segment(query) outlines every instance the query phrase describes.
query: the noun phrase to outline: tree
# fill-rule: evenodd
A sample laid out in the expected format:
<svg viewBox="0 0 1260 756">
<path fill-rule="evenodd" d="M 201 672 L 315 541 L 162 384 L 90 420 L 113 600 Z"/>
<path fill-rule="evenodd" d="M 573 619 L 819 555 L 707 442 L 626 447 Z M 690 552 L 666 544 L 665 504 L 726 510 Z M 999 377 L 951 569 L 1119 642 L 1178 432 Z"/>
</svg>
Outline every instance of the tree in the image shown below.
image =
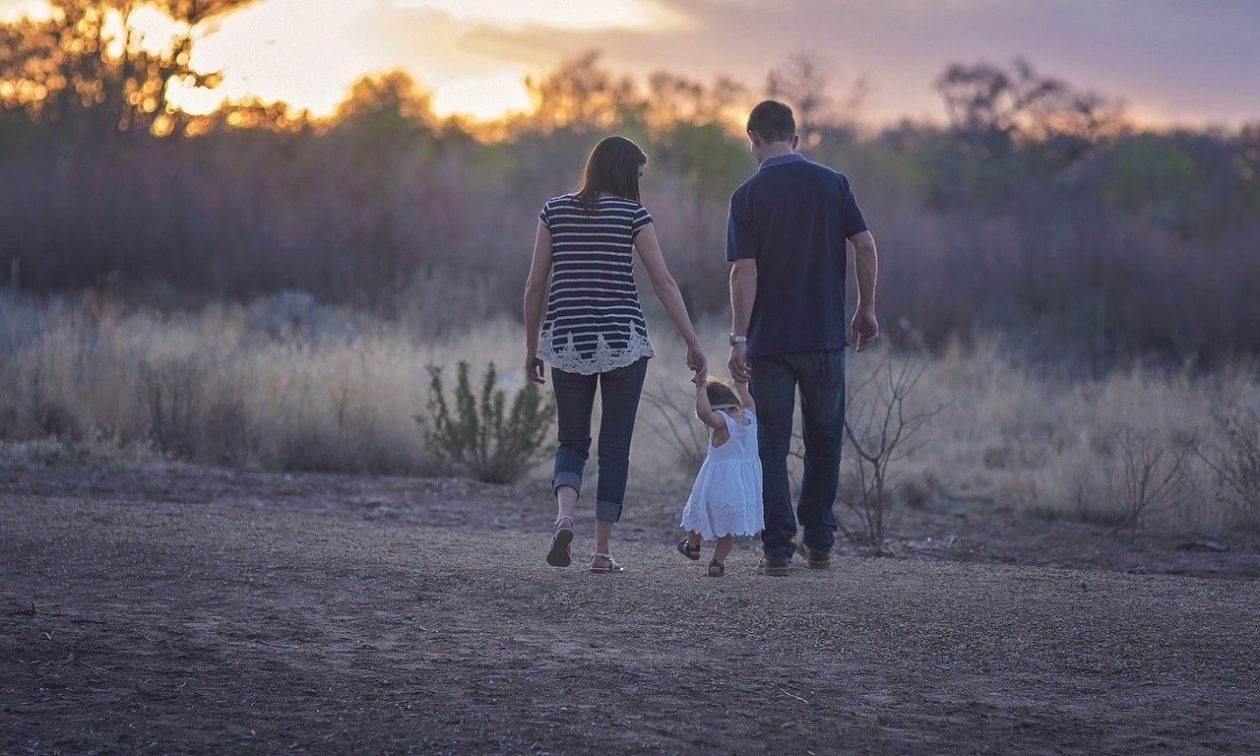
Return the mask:
<svg viewBox="0 0 1260 756">
<path fill-rule="evenodd" d="M 344 100 L 338 105 L 334 120 L 346 127 L 368 130 L 374 139 L 386 139 L 432 132 L 432 126 L 436 119 L 432 111 L 432 94 L 422 90 L 406 71 L 396 70 L 381 74 L 365 76 L 355 82 Z"/>
<path fill-rule="evenodd" d="M 213 30 L 213 22 L 257 0 L 50 0 L 51 14 L 47 20 L 24 18 L 0 26 L 0 100 L 7 111 L 21 110 L 34 120 L 71 126 L 95 133 L 140 130 L 164 134 L 183 131 L 188 119 L 168 102 L 172 86 L 215 87 L 221 80 L 220 73 L 196 71 L 190 64 L 195 42 Z M 156 41 L 147 38 L 136 25 L 137 14 L 144 10 L 157 11 L 170 22 L 170 38 Z"/>
<path fill-rule="evenodd" d="M 618 77 L 598 65 L 600 52 L 592 50 L 564 61 L 552 72 L 541 78 L 526 78 L 526 86 L 535 106 L 532 125 L 545 131 L 558 128 L 566 128 L 578 131 L 603 129 L 620 122 L 640 120 L 646 106 L 639 96 L 633 80 L 627 76 Z"/>
<path fill-rule="evenodd" d="M 943 99 L 952 128 L 975 152 L 991 157 L 1009 154 L 1021 142 L 1035 141 L 1052 146 L 1062 153 L 1059 162 L 1070 162 L 1080 157 L 1103 136 L 1116 132 L 1123 124 L 1122 105 L 1089 91 L 1077 91 L 1060 79 L 1041 75 L 1025 59 L 1017 58 L 1009 69 L 985 62 L 970 65 L 951 63 L 934 85 Z"/>
<path fill-rule="evenodd" d="M 252 96 L 238 100 L 225 101 L 212 113 L 191 119 L 186 129 L 189 135 L 201 135 L 222 130 L 254 130 L 274 132 L 298 132 L 313 126 L 313 118 L 308 110 L 295 111 L 291 106 L 282 101 L 267 102 L 256 96 Z"/>
<path fill-rule="evenodd" d="M 837 101 L 834 91 L 834 75 L 828 71 L 821 60 L 808 54 L 797 54 L 788 58 L 785 64 L 770 71 L 766 80 L 766 93 L 768 97 L 784 100 L 794 108 L 803 149 L 813 149 L 820 144 L 826 132 L 839 133 L 851 138 L 856 119 L 855 115 L 860 109 L 868 93 L 867 81 L 860 77 L 854 81 L 843 101 Z"/>
</svg>

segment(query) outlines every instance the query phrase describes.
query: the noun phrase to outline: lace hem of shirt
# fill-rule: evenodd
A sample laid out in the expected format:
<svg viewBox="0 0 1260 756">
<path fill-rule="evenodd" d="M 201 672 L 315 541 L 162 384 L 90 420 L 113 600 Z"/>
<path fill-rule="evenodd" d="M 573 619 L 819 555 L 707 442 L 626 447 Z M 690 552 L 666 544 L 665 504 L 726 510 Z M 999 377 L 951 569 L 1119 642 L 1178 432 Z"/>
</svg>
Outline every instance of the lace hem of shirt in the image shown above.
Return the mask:
<svg viewBox="0 0 1260 756">
<path fill-rule="evenodd" d="M 572 335 L 568 337 L 563 345 L 558 345 L 552 332 L 544 332 L 541 337 L 537 356 L 549 363 L 552 367 L 566 372 L 587 375 L 602 373 L 628 366 L 645 357 L 650 358 L 656 355 L 646 334 L 633 328 L 625 347 L 612 347 L 606 341 L 603 335 L 599 335 L 595 348 L 589 355 L 585 356 L 574 345 Z"/>
</svg>

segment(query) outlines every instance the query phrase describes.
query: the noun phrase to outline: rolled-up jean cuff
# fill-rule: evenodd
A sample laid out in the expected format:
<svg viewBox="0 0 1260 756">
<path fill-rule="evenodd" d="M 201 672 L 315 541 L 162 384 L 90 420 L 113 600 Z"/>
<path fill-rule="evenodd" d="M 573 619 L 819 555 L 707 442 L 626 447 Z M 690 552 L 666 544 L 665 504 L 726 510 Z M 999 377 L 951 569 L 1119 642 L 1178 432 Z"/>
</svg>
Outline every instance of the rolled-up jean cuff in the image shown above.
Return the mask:
<svg viewBox="0 0 1260 756">
<path fill-rule="evenodd" d="M 554 474 L 553 481 L 553 494 L 557 493 L 561 487 L 570 487 L 580 494 L 582 482 L 582 474 L 570 471 L 559 471 Z"/>
<path fill-rule="evenodd" d="M 620 518 L 623 504 L 597 500 L 595 507 L 595 514 L 597 520 L 608 522 L 618 522 Z"/>
</svg>

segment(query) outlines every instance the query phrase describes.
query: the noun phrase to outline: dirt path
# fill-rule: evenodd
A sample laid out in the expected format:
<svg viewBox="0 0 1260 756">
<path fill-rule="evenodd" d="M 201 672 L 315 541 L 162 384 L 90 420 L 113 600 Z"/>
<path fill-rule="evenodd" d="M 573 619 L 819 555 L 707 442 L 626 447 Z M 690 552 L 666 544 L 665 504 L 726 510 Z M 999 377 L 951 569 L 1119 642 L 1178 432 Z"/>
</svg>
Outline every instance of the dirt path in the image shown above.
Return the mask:
<svg viewBox="0 0 1260 756">
<path fill-rule="evenodd" d="M 0 750 L 5 753 L 228 752 L 547 753 L 625 752 L 778 753 L 1260 753 L 1260 593 L 1255 582 L 930 561 L 840 558 L 829 572 L 798 571 L 785 580 L 754 577 L 754 551 L 741 545 L 724 580 L 712 580 L 669 549 L 669 532 L 650 518 L 626 523 L 617 551 L 632 571 L 613 577 L 542 566 L 547 512 L 526 492 L 447 481 L 261 476 L 178 471 L 152 474 L 10 475 L 0 482 Z M 488 515 L 499 527 L 481 534 L 467 525 Z"/>
</svg>

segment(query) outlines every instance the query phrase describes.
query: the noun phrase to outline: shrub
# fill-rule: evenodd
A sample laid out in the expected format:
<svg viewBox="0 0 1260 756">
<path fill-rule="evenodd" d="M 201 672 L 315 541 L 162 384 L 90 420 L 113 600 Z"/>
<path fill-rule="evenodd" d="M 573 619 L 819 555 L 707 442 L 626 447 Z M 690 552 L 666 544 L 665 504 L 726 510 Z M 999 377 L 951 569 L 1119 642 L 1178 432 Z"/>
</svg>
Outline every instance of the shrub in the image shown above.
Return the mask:
<svg viewBox="0 0 1260 756">
<path fill-rule="evenodd" d="M 898 360 L 886 355 L 867 377 L 848 386 L 847 408 L 844 430 L 851 452 L 851 473 L 845 489 L 844 503 L 860 524 L 856 530 L 840 522 L 841 531 L 853 539 L 864 541 L 876 556 L 884 555 L 888 514 L 893 503 L 894 479 L 889 470 L 926 444 L 915 440 L 921 431 L 943 408 L 920 411 L 910 409 L 906 403 L 925 372 L 926 364 L 913 358 Z M 924 491 L 916 496 L 916 506 L 924 506 L 929 495 Z"/>
<path fill-rule="evenodd" d="M 1149 429 L 1143 430 L 1122 423 L 1114 432 L 1113 439 L 1118 467 L 1118 479 L 1113 484 L 1112 497 L 1119 505 L 1121 518 L 1112 533 L 1116 533 L 1127 526 L 1134 535 L 1140 522 L 1148 515 L 1163 513 L 1177 505 L 1185 493 L 1190 460 L 1197 446 L 1197 440 L 1193 435 L 1179 434 L 1168 442 Z"/>
<path fill-rule="evenodd" d="M 1219 499 L 1246 514 L 1254 515 L 1260 514 L 1260 414 L 1255 409 L 1232 414 L 1218 414 L 1215 418 L 1220 440 L 1208 453 L 1199 455 L 1218 476 L 1220 483 Z"/>
<path fill-rule="evenodd" d="M 535 384 L 529 383 L 514 396 L 510 412 L 505 412 L 507 401 L 506 392 L 498 387 L 498 376 L 494 364 L 490 363 L 483 380 L 479 396 L 474 394 L 469 375 L 469 364 L 463 360 L 458 364 L 453 406 L 447 401 L 441 367 L 430 365 L 428 369 L 431 377 L 428 416 L 417 415 L 416 420 L 426 426 L 425 439 L 431 451 L 443 462 L 478 480 L 495 483 L 509 483 L 518 480 L 536 460 L 555 415 L 554 405 L 546 400 Z"/>
<path fill-rule="evenodd" d="M 140 377 L 149 413 L 149 425 L 152 443 L 159 451 L 179 459 L 192 460 L 198 448 L 199 425 L 202 420 L 201 408 L 203 397 L 202 369 L 194 357 L 172 359 L 154 363 L 142 362 L 140 366 Z"/>
<path fill-rule="evenodd" d="M 671 451 L 671 460 L 685 477 L 695 475 L 706 456 L 709 442 L 707 433 L 696 419 L 692 393 L 671 391 L 662 383 L 658 383 L 656 390 L 644 390 L 642 400 L 655 412 L 643 418 L 647 429 L 663 447 Z"/>
</svg>

